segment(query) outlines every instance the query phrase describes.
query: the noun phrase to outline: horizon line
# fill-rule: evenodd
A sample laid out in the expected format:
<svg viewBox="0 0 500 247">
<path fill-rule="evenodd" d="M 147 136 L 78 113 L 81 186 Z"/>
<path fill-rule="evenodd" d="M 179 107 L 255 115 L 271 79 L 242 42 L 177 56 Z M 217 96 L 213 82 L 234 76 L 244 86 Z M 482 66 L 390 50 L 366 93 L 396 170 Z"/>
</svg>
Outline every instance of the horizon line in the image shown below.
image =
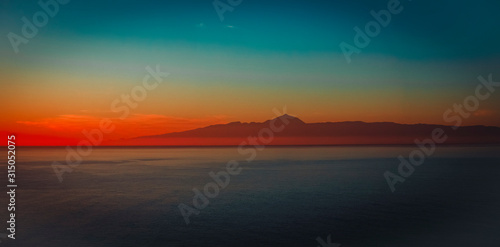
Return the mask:
<svg viewBox="0 0 500 247">
<path fill-rule="evenodd" d="M 238 147 L 241 145 L 99 145 L 97 146 L 92 146 L 92 148 L 96 147 L 99 148 L 114 148 L 119 147 L 142 148 L 152 147 L 173 148 L 221 148 Z M 326 147 L 359 146 L 414 146 L 414 143 L 406 143 L 402 144 L 324 144 L 302 145 L 296 145 L 292 144 L 288 145 L 263 145 L 266 147 Z M 500 141 L 497 143 L 439 143 L 441 144 L 436 143 L 436 146 L 500 146 Z M 20 147 L 27 148 L 55 148 L 74 147 L 78 147 L 78 145 L 68 145 L 60 146 L 62 145 L 49 146 L 35 146 L 31 145 L 27 146 L 21 146 L 16 146 L 16 148 Z M 9 146 L 0 145 L 0 147 L 7 147 Z M 253 146 L 251 145 L 245 145 L 248 146 Z"/>
</svg>

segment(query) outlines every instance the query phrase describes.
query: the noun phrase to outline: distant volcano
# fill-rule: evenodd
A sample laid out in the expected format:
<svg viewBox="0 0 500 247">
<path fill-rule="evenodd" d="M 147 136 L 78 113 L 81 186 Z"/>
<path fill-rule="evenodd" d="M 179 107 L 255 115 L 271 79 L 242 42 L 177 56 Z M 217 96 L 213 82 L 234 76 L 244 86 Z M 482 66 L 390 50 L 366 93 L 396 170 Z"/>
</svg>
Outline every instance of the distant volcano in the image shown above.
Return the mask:
<svg viewBox="0 0 500 247">
<path fill-rule="evenodd" d="M 268 128 L 273 124 L 277 126 L 284 127 L 279 131 L 273 131 L 272 141 L 266 145 L 362 145 L 413 144 L 416 138 L 420 140 L 431 138 L 433 130 L 441 128 L 448 138 L 445 144 L 500 144 L 500 128 L 485 126 L 466 126 L 455 129 L 450 126 L 425 124 L 401 124 L 389 122 L 382 122 L 368 123 L 359 121 L 339 122 L 306 123 L 298 118 L 286 114 L 274 119 L 263 122 L 252 122 L 248 123 L 234 122 L 223 124 L 219 124 L 181 132 L 175 132 L 158 135 L 146 136 L 125 140 L 116 144 L 133 145 L 171 145 L 175 146 L 198 145 L 204 146 L 219 145 L 239 145 L 249 138 L 257 137 L 261 130 Z"/>
</svg>

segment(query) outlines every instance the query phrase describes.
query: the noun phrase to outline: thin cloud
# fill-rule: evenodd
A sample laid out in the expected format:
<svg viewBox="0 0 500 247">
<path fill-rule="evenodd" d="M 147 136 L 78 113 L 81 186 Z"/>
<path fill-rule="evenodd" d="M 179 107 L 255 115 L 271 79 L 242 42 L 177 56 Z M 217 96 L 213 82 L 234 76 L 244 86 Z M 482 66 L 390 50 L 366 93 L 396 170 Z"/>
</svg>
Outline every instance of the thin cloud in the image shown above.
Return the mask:
<svg viewBox="0 0 500 247">
<path fill-rule="evenodd" d="M 487 117 L 496 115 L 496 111 L 490 110 L 479 110 L 475 112 L 474 113 L 473 115 L 477 117 Z"/>
<path fill-rule="evenodd" d="M 230 117 L 223 115 L 208 116 L 203 118 L 184 118 L 161 115 L 153 114 L 133 114 L 123 120 L 116 118 L 109 118 L 116 127 L 116 129 L 112 135 L 126 138 L 139 136 L 159 134 L 189 130 L 216 124 L 222 124 L 230 122 Z M 56 117 L 40 119 L 35 121 L 17 121 L 18 124 L 45 129 L 50 129 L 54 131 L 68 132 L 78 134 L 85 129 L 89 129 L 98 128 L 100 122 L 103 118 L 95 116 L 85 115 L 60 115 Z"/>
</svg>

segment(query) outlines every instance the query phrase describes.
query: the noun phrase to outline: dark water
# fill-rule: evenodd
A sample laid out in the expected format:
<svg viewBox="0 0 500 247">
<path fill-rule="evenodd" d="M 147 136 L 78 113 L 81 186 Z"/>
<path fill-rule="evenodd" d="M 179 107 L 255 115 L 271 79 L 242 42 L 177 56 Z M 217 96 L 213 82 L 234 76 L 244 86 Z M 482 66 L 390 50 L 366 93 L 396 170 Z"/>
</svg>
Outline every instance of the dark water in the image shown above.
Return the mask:
<svg viewBox="0 0 500 247">
<path fill-rule="evenodd" d="M 286 246 L 319 246 L 316 238 L 326 239 L 330 234 L 332 242 L 352 246 L 500 246 L 500 147 L 440 147 L 434 155 L 426 159 L 404 183 L 396 185 L 396 191 L 392 194 L 382 174 L 387 170 L 395 172 L 399 163 L 397 155 L 407 156 L 415 147 L 336 147 L 268 148 L 259 152 L 253 162 L 246 162 L 247 155 L 241 156 L 235 148 L 95 148 L 73 172 L 65 174 L 61 184 L 50 166 L 54 160 L 63 163 L 66 152 L 63 148 L 19 148 L 17 154 L 17 229 L 15 242 L 2 239 L 3 246 Z M 197 214 L 190 217 L 190 225 L 186 224 L 178 208 L 180 203 L 193 206 L 193 188 L 203 189 L 206 184 L 213 181 L 207 173 L 224 171 L 227 161 L 238 160 L 242 170 L 240 174 L 231 176 L 229 184 Z M 1 196 L 2 220 L 6 218 L 7 199 Z M 1 169 L 0 176 L 6 177 L 5 169 Z"/>
</svg>

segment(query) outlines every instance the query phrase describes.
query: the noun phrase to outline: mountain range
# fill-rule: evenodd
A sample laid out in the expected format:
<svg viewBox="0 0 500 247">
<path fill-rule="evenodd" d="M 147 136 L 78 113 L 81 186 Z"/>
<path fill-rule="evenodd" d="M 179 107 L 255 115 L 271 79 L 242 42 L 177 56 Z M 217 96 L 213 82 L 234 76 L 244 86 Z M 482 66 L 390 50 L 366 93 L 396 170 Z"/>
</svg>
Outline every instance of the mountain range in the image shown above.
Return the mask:
<svg viewBox="0 0 500 247">
<path fill-rule="evenodd" d="M 233 122 L 225 124 L 219 124 L 186 131 L 167 133 L 159 135 L 145 136 L 120 141 L 123 145 L 156 145 L 179 146 L 202 146 L 239 145 L 243 143 L 247 145 L 254 143 L 269 145 L 379 145 L 402 144 L 413 144 L 416 139 L 422 140 L 431 138 L 433 130 L 441 128 L 447 137 L 446 144 L 500 144 L 500 127 L 486 126 L 464 126 L 455 128 L 451 126 L 428 124 L 401 124 L 390 122 L 378 122 L 370 123 L 358 121 L 306 123 L 298 118 L 286 114 L 276 118 L 262 122 Z"/>
</svg>

